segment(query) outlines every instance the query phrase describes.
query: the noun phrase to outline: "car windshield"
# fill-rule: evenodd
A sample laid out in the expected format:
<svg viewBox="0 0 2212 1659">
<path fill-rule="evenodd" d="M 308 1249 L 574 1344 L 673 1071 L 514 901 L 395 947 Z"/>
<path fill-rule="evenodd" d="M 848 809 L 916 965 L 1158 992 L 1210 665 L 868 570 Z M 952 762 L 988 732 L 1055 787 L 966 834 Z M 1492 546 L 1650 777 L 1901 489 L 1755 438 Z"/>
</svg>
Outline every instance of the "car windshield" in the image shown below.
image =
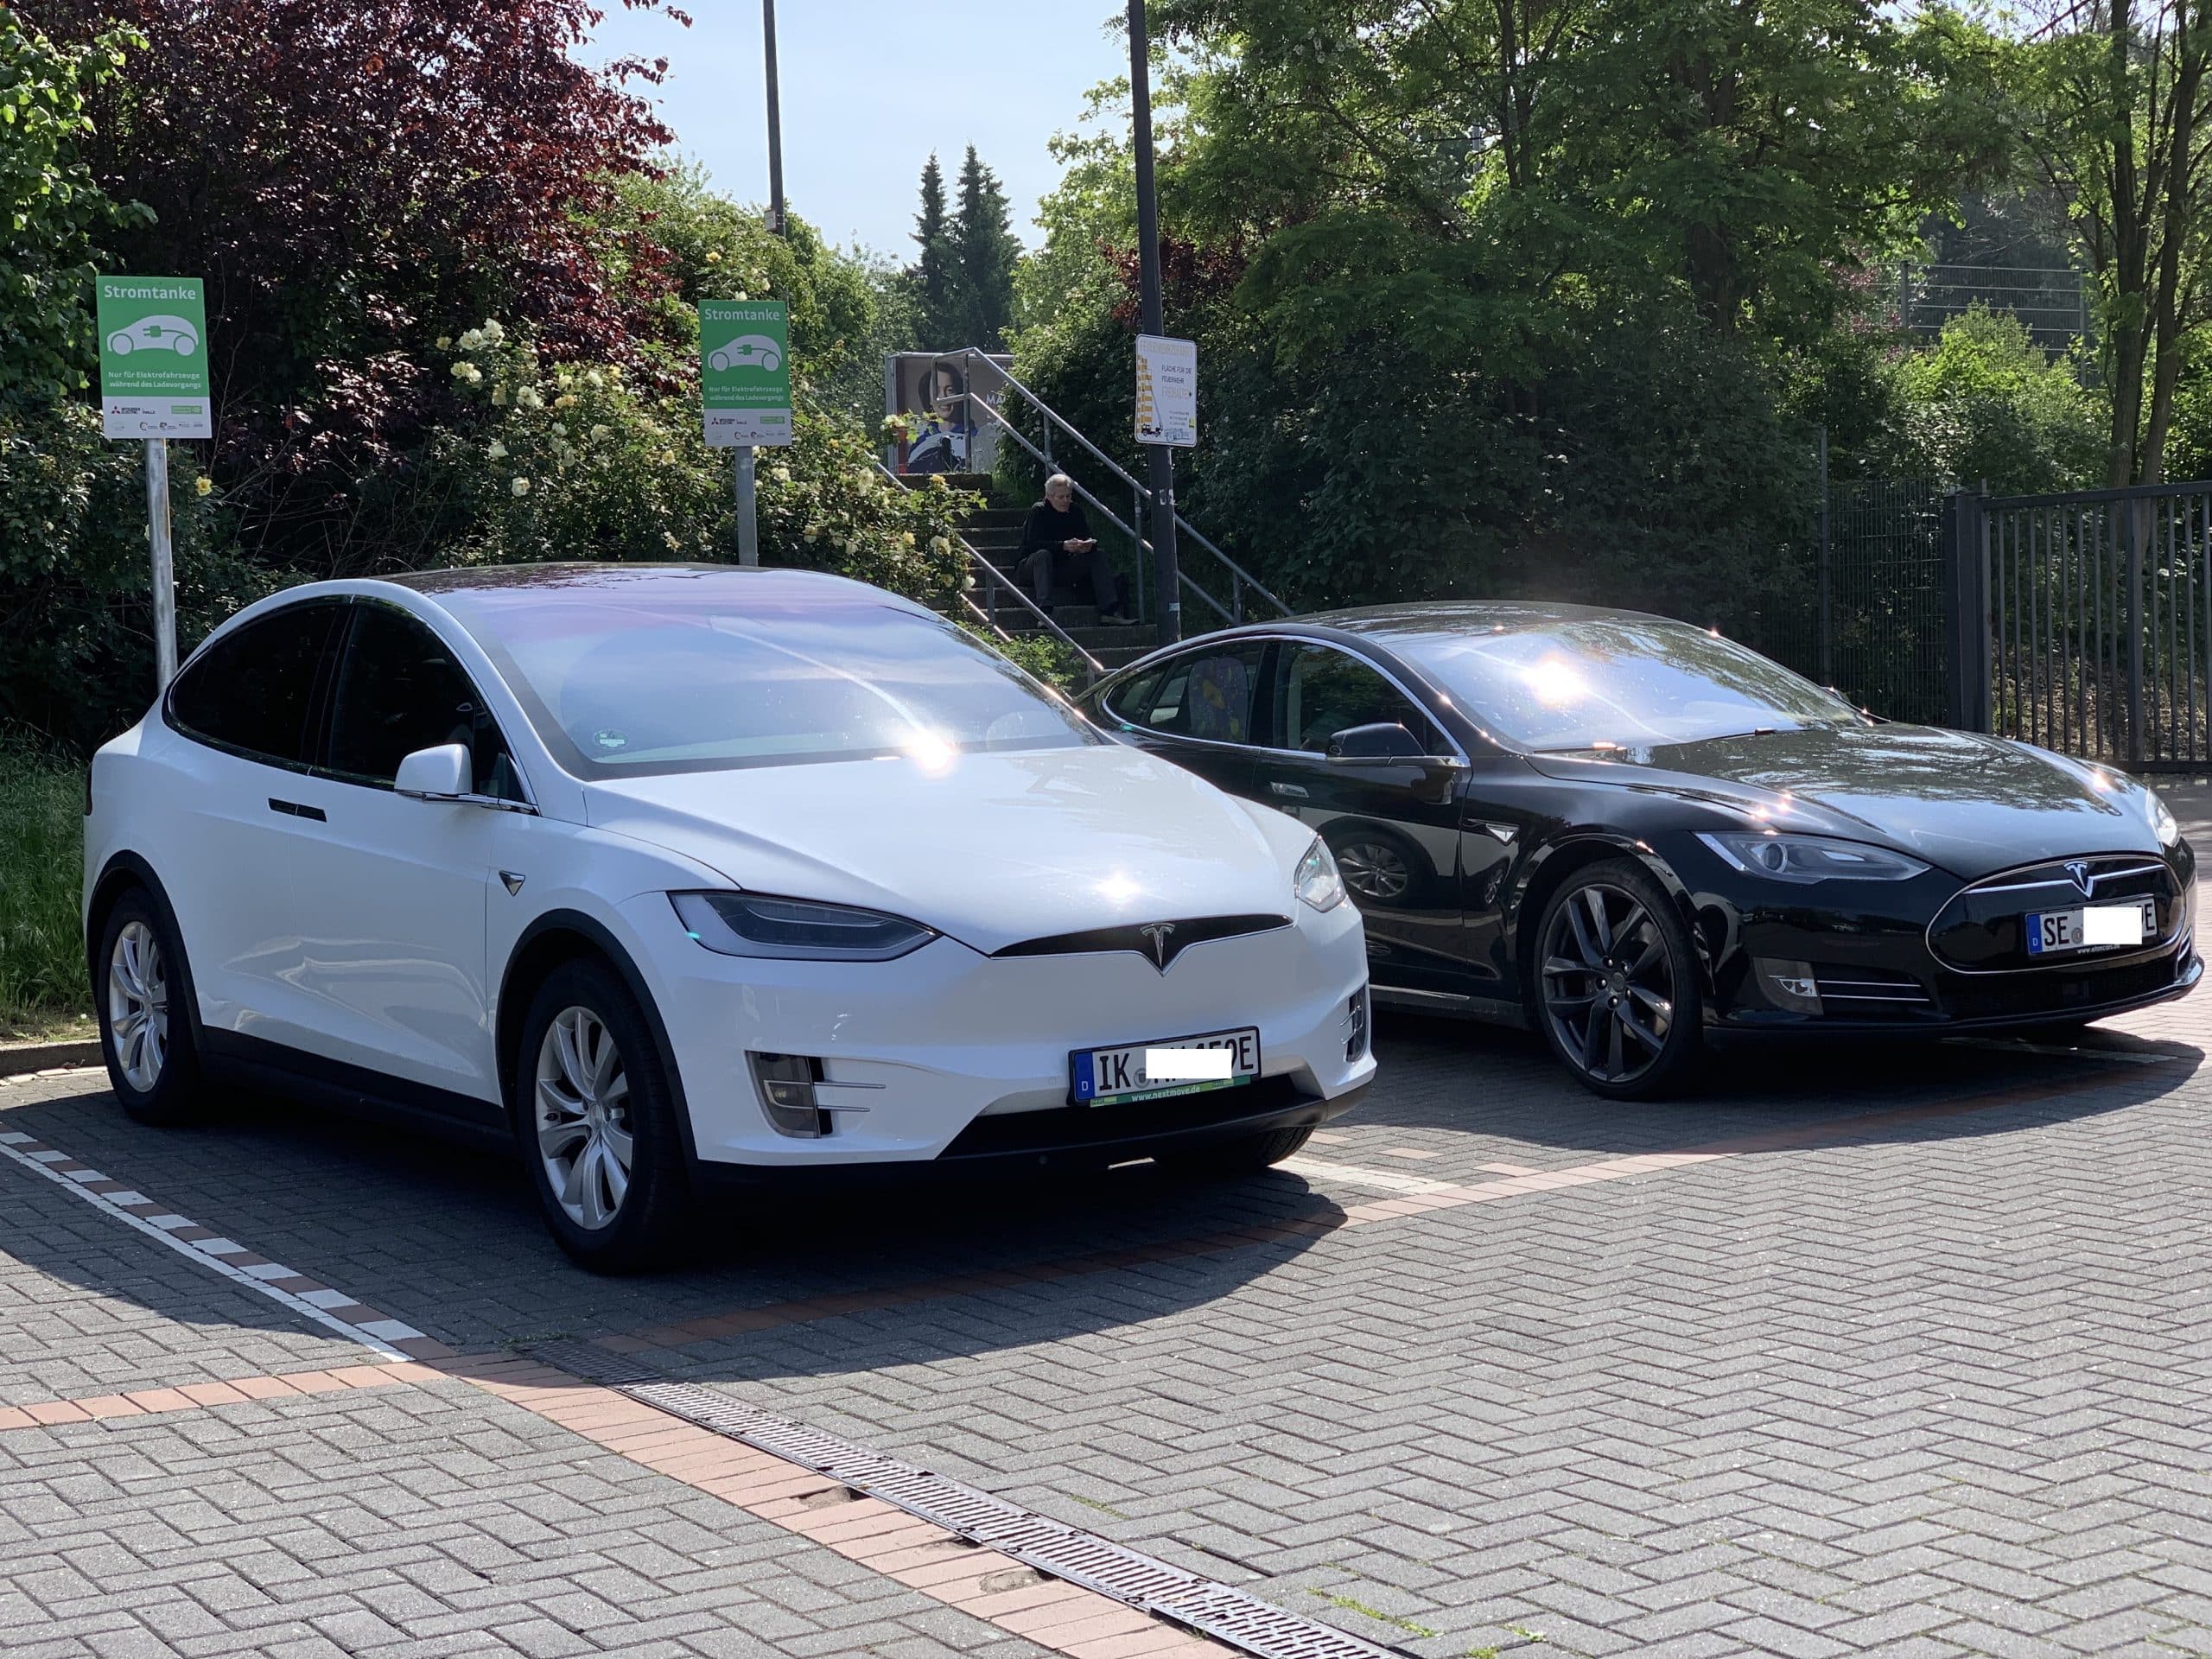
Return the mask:
<svg viewBox="0 0 2212 1659">
<path fill-rule="evenodd" d="M 1760 655 L 1710 632 L 1662 619 L 1599 617 L 1469 634 L 1433 634 L 1392 641 L 1394 649 L 1419 665 L 1494 734 L 1526 748 L 1540 752 L 1643 747 L 1762 731 L 1861 721 L 1847 702 Z"/>
<path fill-rule="evenodd" d="M 461 589 L 439 598 L 491 656 L 556 759 L 575 775 L 610 777 L 909 756 L 926 761 L 960 752 L 1068 747 L 1103 740 L 1021 671 L 947 623 L 861 594 L 829 598 L 751 597 L 743 584 L 706 578 Z"/>
</svg>

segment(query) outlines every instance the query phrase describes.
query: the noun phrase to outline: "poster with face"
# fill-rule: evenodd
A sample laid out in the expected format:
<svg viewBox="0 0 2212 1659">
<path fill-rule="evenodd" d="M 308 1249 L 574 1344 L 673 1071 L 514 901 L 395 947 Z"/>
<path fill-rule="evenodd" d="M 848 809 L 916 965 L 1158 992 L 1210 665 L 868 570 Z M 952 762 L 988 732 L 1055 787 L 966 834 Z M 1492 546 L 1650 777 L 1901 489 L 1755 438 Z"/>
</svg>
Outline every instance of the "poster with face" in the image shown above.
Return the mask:
<svg viewBox="0 0 2212 1659">
<path fill-rule="evenodd" d="M 976 405 L 987 403 L 995 410 L 1012 363 L 1010 354 L 908 353 L 888 355 L 884 368 L 887 416 L 905 418 L 906 435 L 893 438 L 887 460 L 895 472 L 910 474 L 989 472 L 995 461 L 999 428 L 988 411 Z"/>
</svg>

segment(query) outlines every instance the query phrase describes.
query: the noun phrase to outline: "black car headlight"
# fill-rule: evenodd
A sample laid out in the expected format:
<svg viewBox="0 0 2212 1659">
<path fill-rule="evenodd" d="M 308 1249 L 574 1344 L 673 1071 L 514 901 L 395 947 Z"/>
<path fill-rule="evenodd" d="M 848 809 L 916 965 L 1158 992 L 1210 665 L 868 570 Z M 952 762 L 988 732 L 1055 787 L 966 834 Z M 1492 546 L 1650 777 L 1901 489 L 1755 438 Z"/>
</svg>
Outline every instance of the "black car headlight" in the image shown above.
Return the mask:
<svg viewBox="0 0 2212 1659">
<path fill-rule="evenodd" d="M 1785 881 L 1805 883 L 1826 880 L 1903 881 L 1927 872 L 1929 867 L 1906 855 L 1872 845 L 1815 836 L 1763 831 L 1700 832 L 1698 838 L 1736 870 Z"/>
<path fill-rule="evenodd" d="M 880 962 L 903 957 L 938 937 L 933 929 L 901 918 L 861 908 L 721 890 L 671 893 L 676 912 L 691 937 L 706 948 L 725 955 L 779 959 Z"/>
<path fill-rule="evenodd" d="M 2180 830 L 2177 822 L 2170 809 L 2155 790 L 2145 787 L 2143 791 L 2146 812 L 2161 848 L 2171 849 L 2180 840 Z"/>
</svg>

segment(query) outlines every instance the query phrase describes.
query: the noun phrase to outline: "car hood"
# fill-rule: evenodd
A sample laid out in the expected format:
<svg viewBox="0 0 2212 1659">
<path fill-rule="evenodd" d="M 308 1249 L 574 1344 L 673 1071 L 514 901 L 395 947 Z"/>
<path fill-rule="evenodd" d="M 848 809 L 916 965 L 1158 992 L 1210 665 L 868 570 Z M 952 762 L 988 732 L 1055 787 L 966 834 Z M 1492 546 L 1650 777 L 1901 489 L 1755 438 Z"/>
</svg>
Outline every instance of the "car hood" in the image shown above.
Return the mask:
<svg viewBox="0 0 2212 1659">
<path fill-rule="evenodd" d="M 1284 815 L 1233 798 L 1192 774 L 1122 745 L 956 757 L 939 767 L 904 758 L 700 772 L 594 784 L 587 807 L 592 826 L 668 848 L 753 891 L 877 908 L 917 920 L 988 953 L 1027 939 L 1122 924 L 1224 915 L 1294 913 L 1291 873 L 1313 834 Z"/>
<path fill-rule="evenodd" d="M 1555 778 L 1659 789 L 1763 818 L 1777 825 L 1889 844 L 1968 879 L 2019 864 L 2085 852 L 2160 852 L 2141 788 L 2123 775 L 2009 740 L 1932 728 L 1887 723 L 1872 727 L 1818 728 L 1599 753 L 1548 753 L 1529 757 L 1535 770 Z"/>
</svg>

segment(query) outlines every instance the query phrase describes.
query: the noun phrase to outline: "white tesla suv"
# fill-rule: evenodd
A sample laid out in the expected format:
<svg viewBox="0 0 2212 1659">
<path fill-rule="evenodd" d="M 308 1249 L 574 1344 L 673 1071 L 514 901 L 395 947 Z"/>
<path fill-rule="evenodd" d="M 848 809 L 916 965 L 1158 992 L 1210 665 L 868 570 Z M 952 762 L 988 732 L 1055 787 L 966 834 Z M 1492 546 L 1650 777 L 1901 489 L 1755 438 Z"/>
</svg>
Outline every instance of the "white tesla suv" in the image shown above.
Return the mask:
<svg viewBox="0 0 2212 1659">
<path fill-rule="evenodd" d="M 912 602 L 823 574 L 715 567 L 543 565 L 305 585 L 240 612 L 194 653 L 158 707 L 94 758 L 86 836 L 85 925 L 107 1065 L 124 1106 L 148 1122 L 181 1121 L 215 1073 L 518 1146 L 556 1237 L 586 1266 L 622 1270 L 664 1257 L 696 1212 L 823 1176 L 1160 1160 L 1223 1172 L 1277 1161 L 1353 1101 L 1371 1078 L 1363 930 L 1313 831 L 1102 735 L 1019 669 Z"/>
</svg>

